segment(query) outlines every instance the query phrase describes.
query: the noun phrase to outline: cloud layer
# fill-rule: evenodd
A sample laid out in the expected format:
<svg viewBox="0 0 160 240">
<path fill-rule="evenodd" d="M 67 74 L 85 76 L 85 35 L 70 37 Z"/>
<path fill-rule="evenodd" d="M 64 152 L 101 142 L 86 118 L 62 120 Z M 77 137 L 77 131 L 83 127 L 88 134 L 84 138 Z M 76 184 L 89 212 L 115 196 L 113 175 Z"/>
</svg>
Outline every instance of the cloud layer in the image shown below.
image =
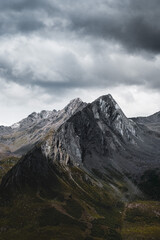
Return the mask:
<svg viewBox="0 0 160 240">
<path fill-rule="evenodd" d="M 63 33 L 70 34 L 76 38 L 79 37 L 90 37 L 95 39 L 112 40 L 123 45 L 128 51 L 133 51 L 143 50 L 157 54 L 160 52 L 160 28 L 159 24 L 160 16 L 160 4 L 159 0 L 151 0 L 153 1 L 145 0 L 125 0 L 121 1 L 115 0 L 95 0 L 93 1 L 89 0 L 78 2 L 73 1 L 75 0 L 60 0 L 62 1 L 48 0 L 44 1 L 40 0 L 13 0 L 12 2 L 9 0 L 1 1 L 0 5 L 1 17 L 1 35 L 14 34 L 21 34 L 25 35 L 32 34 L 37 34 L 41 35 L 43 33 L 54 36 L 55 33 Z"/>
<path fill-rule="evenodd" d="M 17 92 L 21 91 L 20 96 L 21 102 L 24 106 L 28 106 L 28 113 L 32 110 L 26 103 L 29 91 L 31 99 L 35 95 L 38 99 L 36 105 L 38 110 L 42 107 L 54 105 L 61 107 L 68 99 L 76 96 L 85 97 L 86 91 L 92 92 L 96 97 L 98 93 L 111 90 L 115 95 L 121 99 L 122 91 L 117 95 L 118 89 L 129 89 L 133 88 L 141 89 L 141 93 L 149 91 L 157 95 L 160 88 L 160 83 L 159 79 L 160 73 L 160 28 L 159 24 L 160 18 L 160 0 L 125 0 L 121 1 L 117 0 L 83 0 L 79 2 L 72 0 L 62 0 L 58 1 L 54 0 L 8 0 L 0 2 L 0 78 L 2 89 L 0 98 L 8 94 L 8 90 L 12 86 L 17 89 Z M 15 96 L 11 96 L 6 103 L 6 109 L 13 104 L 19 106 Z M 38 95 L 42 95 L 43 103 L 39 99 Z M 127 108 L 127 99 L 126 102 L 126 110 L 131 113 Z M 155 102 L 150 109 L 155 106 Z M 135 114 L 141 111 L 137 110 Z"/>
</svg>

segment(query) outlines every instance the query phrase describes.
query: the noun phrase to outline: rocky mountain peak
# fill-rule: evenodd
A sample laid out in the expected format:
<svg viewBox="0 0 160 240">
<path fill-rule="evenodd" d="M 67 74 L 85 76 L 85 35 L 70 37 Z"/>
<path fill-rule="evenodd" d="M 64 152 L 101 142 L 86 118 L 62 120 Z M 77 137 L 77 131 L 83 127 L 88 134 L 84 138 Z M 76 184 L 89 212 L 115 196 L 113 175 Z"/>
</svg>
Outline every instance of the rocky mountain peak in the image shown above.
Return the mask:
<svg viewBox="0 0 160 240">
<path fill-rule="evenodd" d="M 8 164 L 12 167 L 2 179 L 0 186 L 1 203 L 0 207 L 2 228 L 0 226 L 0 233 L 3 239 L 8 239 L 8 236 L 15 236 L 17 240 L 23 238 L 18 233 L 19 226 L 23 227 L 20 233 L 26 233 L 27 239 L 35 238 L 35 233 L 39 232 L 40 234 L 37 239 L 53 236 L 63 239 L 69 235 L 68 239 L 76 239 L 77 235 L 82 233 L 79 239 L 99 239 L 122 239 L 120 235 L 116 235 L 120 232 L 121 225 L 135 224 L 134 217 L 137 222 L 137 205 L 139 213 L 143 212 L 144 218 L 139 217 L 140 221 L 146 219 L 152 218 L 154 220 L 153 224 L 159 224 L 159 208 L 156 208 L 160 197 L 160 192 L 159 188 L 160 182 L 160 169 L 159 165 L 160 153 L 160 135 L 147 130 L 147 128 L 141 124 L 135 123 L 130 119 L 127 118 L 111 95 L 106 95 L 99 98 L 90 104 L 85 104 L 79 99 L 72 100 L 64 109 L 57 111 L 46 111 L 44 110 L 40 113 L 33 113 L 27 118 L 23 120 L 23 127 L 26 123 L 26 128 L 12 129 L 13 134 L 10 139 L 3 135 L 0 139 L 5 148 L 10 140 L 12 144 L 10 149 L 13 151 L 13 147 L 26 141 L 26 145 L 30 142 L 31 146 L 23 145 L 18 146 L 29 150 L 12 168 L 14 159 L 10 158 L 1 161 L 0 172 L 4 174 L 2 168 Z M 145 121 L 149 120 L 154 126 L 158 116 L 157 114 L 148 119 L 141 119 Z M 73 237 L 72 230 L 74 226 L 80 226 L 82 231 L 76 230 Z M 1 126 L 0 129 L 3 133 L 11 130 Z M 64 238 L 58 234 L 64 229 Z M 151 209 L 145 199 L 150 199 Z M 123 206 L 127 206 L 128 209 L 123 211 Z M 69 222 L 69 229 L 64 225 Z M 35 227 L 33 235 L 30 234 Z M 143 206 L 142 204 L 143 198 L 145 201 Z M 154 239 L 150 235 L 148 239 Z M 29 125 L 34 118 L 33 124 Z M 28 227 L 24 224 L 29 222 Z M 148 219 L 146 225 L 148 230 Z M 126 222 L 127 217 L 130 220 Z M 12 220 L 15 220 L 15 226 Z M 116 231 L 112 228 L 115 226 Z M 53 235 L 51 231 L 53 227 Z M 58 236 L 56 236 L 55 228 Z M 150 215 L 150 208 L 152 211 Z M 91 232 L 90 236 L 87 234 Z M 155 201 L 154 207 L 152 206 Z"/>
<path fill-rule="evenodd" d="M 104 95 L 89 104 L 83 103 L 79 98 L 73 100 L 63 109 L 55 114 L 55 117 L 42 120 L 33 125 L 29 128 L 28 122 L 23 122 L 27 130 L 21 131 L 22 135 L 17 142 L 22 142 L 24 134 L 28 137 L 28 141 L 32 147 L 35 146 L 8 174 L 3 180 L 2 185 L 4 189 L 8 186 L 12 187 L 18 184 L 23 188 L 23 183 L 30 184 L 27 179 L 31 179 L 31 183 L 36 182 L 38 189 L 42 182 L 48 184 L 48 180 L 44 176 L 50 176 L 50 167 L 60 166 L 65 169 L 69 166 L 74 166 L 91 172 L 95 169 L 102 173 L 106 173 L 110 178 L 110 173 L 113 169 L 121 174 L 128 174 L 132 175 L 141 174 L 152 166 L 156 167 L 159 163 L 160 150 L 158 148 L 160 140 L 156 135 L 153 135 L 144 128 L 127 118 L 121 109 L 111 95 Z M 37 117 L 37 113 L 31 113 L 30 119 Z M 31 149 L 31 146 L 23 145 L 23 148 Z M 44 116 L 49 112 L 43 111 Z M 11 143 L 16 141 L 11 139 Z"/>
<path fill-rule="evenodd" d="M 55 130 L 71 117 L 73 115 L 77 112 L 82 110 L 87 104 L 82 102 L 82 100 L 78 98 L 76 98 L 71 101 L 66 107 L 61 110 L 57 111 L 58 110 L 53 109 L 53 111 L 43 110 L 39 113 L 35 112 L 32 113 L 27 117 L 9 127 L 0 126 L 0 136 L 2 136 L 0 139 L 0 145 L 2 146 L 0 150 L 7 156 L 12 154 L 13 155 L 20 156 L 25 153 L 32 148 L 35 144 L 46 136 L 50 131 L 54 129 Z"/>
<path fill-rule="evenodd" d="M 58 111 L 50 111 L 42 110 L 39 115 L 41 115 L 39 116 L 43 119 L 45 119 L 51 116 L 51 115 L 56 113 Z"/>
<path fill-rule="evenodd" d="M 102 131 L 104 131 L 106 125 L 112 128 L 114 131 L 119 133 L 123 138 L 128 139 L 126 140 L 132 139 L 133 135 L 135 138 L 136 134 L 136 125 L 133 121 L 128 119 L 123 112 L 117 103 L 110 94 L 99 97 L 91 105 L 92 110 L 94 115 L 94 117 L 97 121 Z"/>
<path fill-rule="evenodd" d="M 33 112 L 27 117 L 30 118 L 37 118 L 38 117 L 38 113 L 34 112 Z"/>
<path fill-rule="evenodd" d="M 110 94 L 102 96 L 95 100 L 92 104 L 93 112 L 95 112 L 95 110 L 98 110 L 100 114 L 100 112 L 104 115 L 107 120 L 108 118 L 113 116 L 112 115 L 116 112 L 122 115 L 124 116 L 122 117 L 125 117 L 124 113 L 122 111 L 119 106 Z M 98 118 L 98 114 L 95 114 L 95 118 Z"/>
<path fill-rule="evenodd" d="M 82 103 L 83 101 L 79 98 L 74 98 L 76 99 L 72 99 L 69 104 L 73 104 Z"/>
<path fill-rule="evenodd" d="M 67 106 L 66 107 L 66 108 L 69 107 L 73 108 L 78 106 L 79 105 L 83 103 L 83 102 L 80 98 L 76 98 L 72 100 L 71 100 Z"/>
<path fill-rule="evenodd" d="M 64 111 L 68 113 L 67 114 L 71 115 L 72 114 L 77 110 L 81 110 L 81 108 L 85 108 L 83 107 L 87 105 L 87 104 L 83 102 L 80 98 L 76 98 L 72 100 L 71 100 L 69 104 L 64 108 Z"/>
</svg>

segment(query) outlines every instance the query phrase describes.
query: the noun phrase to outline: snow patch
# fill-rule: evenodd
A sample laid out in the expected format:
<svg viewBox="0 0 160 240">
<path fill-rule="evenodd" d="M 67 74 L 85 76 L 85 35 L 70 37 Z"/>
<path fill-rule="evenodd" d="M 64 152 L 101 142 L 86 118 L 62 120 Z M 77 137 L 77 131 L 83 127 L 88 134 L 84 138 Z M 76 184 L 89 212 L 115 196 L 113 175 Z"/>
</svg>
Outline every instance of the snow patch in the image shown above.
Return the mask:
<svg viewBox="0 0 160 240">
<path fill-rule="evenodd" d="M 12 129 L 16 129 L 20 127 L 20 123 L 16 123 L 11 126 Z"/>
<path fill-rule="evenodd" d="M 119 106 L 116 102 L 115 107 L 115 109 L 118 110 L 121 108 Z"/>
<path fill-rule="evenodd" d="M 92 110 L 94 115 L 95 120 L 96 119 L 99 119 L 100 117 L 97 109 L 96 106 L 93 106 Z"/>
</svg>

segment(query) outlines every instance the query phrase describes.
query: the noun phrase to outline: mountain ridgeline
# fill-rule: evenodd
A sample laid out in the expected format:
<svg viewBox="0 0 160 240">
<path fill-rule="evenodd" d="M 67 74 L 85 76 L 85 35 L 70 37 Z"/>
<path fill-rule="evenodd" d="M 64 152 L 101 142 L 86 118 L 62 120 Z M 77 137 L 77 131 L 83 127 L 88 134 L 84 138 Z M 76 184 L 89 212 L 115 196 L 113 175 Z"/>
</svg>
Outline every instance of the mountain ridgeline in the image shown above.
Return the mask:
<svg viewBox="0 0 160 240">
<path fill-rule="evenodd" d="M 16 132 L 16 134 L 22 131 L 29 140 L 26 144 L 32 144 L 33 149 L 24 156 L 21 159 L 2 180 L 1 188 L 5 190 L 9 186 L 14 190 L 13 186 L 22 185 L 21 188 L 23 189 L 23 183 L 29 184 L 28 180 L 31 181 L 31 185 L 35 185 L 34 182 L 37 182 L 38 189 L 38 178 L 44 183 L 43 177 L 51 176 L 50 169 L 57 164 L 64 166 L 76 166 L 93 174 L 96 172 L 111 179 L 112 171 L 114 171 L 136 184 L 141 184 L 147 173 L 155 171 L 156 177 L 159 172 L 160 149 L 158 147 L 160 143 L 160 137 L 143 123 L 158 122 L 156 117 L 141 118 L 133 119 L 128 119 L 110 94 L 99 98 L 90 104 L 83 103 L 80 99 L 75 99 L 61 111 L 54 110 L 51 112 L 43 111 L 39 114 L 33 113 L 23 120 L 18 123 L 11 126 L 8 131 L 12 134 Z M 37 128 L 41 134 L 37 136 Z M 157 192 L 154 194 L 159 197 Z M 42 139 L 45 135 L 45 140 Z M 4 127 L 2 132 L 4 133 Z"/>
<path fill-rule="evenodd" d="M 81 110 L 86 106 L 86 103 L 84 103 L 78 98 L 73 100 L 63 109 L 58 111 L 55 110 L 51 111 L 46 111 L 44 110 L 39 113 L 34 112 L 24 119 L 19 122 L 14 124 L 10 127 L 0 126 L 0 159 L 4 158 L 6 156 L 14 156 L 19 157 L 23 154 L 24 154 L 28 151 L 33 148 L 33 146 L 45 137 L 51 130 L 51 129 L 55 130 L 69 118 L 73 115 L 76 111 Z"/>
<path fill-rule="evenodd" d="M 159 128 L 160 124 L 159 113 L 149 117 L 128 119 L 111 95 L 106 95 L 100 97 L 91 103 L 87 104 L 78 99 L 73 100 L 62 111 L 43 111 L 39 114 L 33 113 L 26 118 L 10 127 L 0 126 L 1 159 L 5 157 L 21 157 L 19 161 L 3 176 L 0 187 L 0 192 L 3 199 L 17 199 L 17 196 L 35 196 L 49 204 L 49 201 L 54 209 L 54 217 L 57 211 L 63 215 L 57 224 L 63 224 L 64 218 L 68 218 L 74 222 L 73 224 L 83 224 L 87 227 L 80 226 L 80 239 L 121 239 L 120 228 L 121 224 L 118 219 L 125 217 L 121 213 L 122 206 L 125 202 L 132 201 L 136 199 L 156 200 L 160 200 L 160 137 Z M 77 239 L 75 238 L 61 236 L 60 227 L 56 230 L 60 232 L 52 239 Z M 75 204 L 81 213 L 79 217 L 74 216 L 73 210 Z M 93 228 L 98 229 L 97 226 L 101 229 L 101 233 Z M 104 231 L 104 225 L 109 226 Z M 69 205 L 69 202 L 74 202 L 74 204 Z M 114 220 L 108 217 L 114 216 Z M 53 229 L 55 234 L 55 224 Z M 128 237 L 123 239 L 132 239 Z"/>
</svg>

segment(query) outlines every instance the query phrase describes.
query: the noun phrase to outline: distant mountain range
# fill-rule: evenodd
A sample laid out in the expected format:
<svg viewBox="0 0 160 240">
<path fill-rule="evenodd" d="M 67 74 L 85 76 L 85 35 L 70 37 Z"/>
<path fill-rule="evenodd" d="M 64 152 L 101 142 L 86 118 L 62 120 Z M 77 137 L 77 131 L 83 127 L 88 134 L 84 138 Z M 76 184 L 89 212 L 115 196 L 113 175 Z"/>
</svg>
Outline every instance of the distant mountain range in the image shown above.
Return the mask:
<svg viewBox="0 0 160 240">
<path fill-rule="evenodd" d="M 127 202 L 135 199 L 160 200 L 160 112 L 148 117 L 140 117 L 128 119 L 111 95 L 106 95 L 100 97 L 93 102 L 88 104 L 82 102 L 79 98 L 72 100 L 62 111 L 43 111 L 39 113 L 33 113 L 26 118 L 15 124 L 10 127 L 0 126 L 0 160 L 4 163 L 4 159 L 15 157 L 21 157 L 19 161 L 8 171 L 2 179 L 0 187 L 0 192 L 4 199 L 10 199 L 14 198 L 19 194 L 35 194 L 41 198 L 57 199 L 60 194 L 65 198 L 68 193 L 73 194 L 75 187 L 75 195 L 72 199 L 83 208 L 84 215 L 87 213 L 82 203 L 84 200 L 82 195 L 90 192 L 90 197 L 88 196 L 86 201 L 92 209 L 96 209 L 98 202 L 94 203 L 93 188 L 95 189 L 96 198 L 102 191 L 118 201 Z M 113 230 L 116 238 L 109 238 L 109 234 L 107 238 L 98 238 L 101 239 L 122 239 L 118 232 L 117 227 L 109 226 Z M 57 207 L 53 206 L 66 216 L 70 215 L 68 211 L 62 211 L 62 205 Z M 97 239 L 92 232 L 88 230 L 88 239 Z M 87 224 L 91 224 L 92 220 L 86 220 Z M 67 199 L 63 204 L 68 204 Z M 71 205 L 69 211 L 73 210 Z M 65 190 L 69 188 L 73 190 Z M 71 213 L 71 220 L 73 216 Z"/>
<path fill-rule="evenodd" d="M 24 119 L 19 122 L 14 124 L 10 127 L 0 126 L 0 159 L 4 157 L 5 156 L 18 156 L 18 157 L 25 153 L 33 147 L 33 145 L 37 143 L 44 138 L 51 129 L 55 130 L 74 114 L 77 111 L 83 109 L 86 105 L 86 103 L 84 103 L 78 98 L 73 100 L 63 109 L 58 111 L 54 110 L 52 111 L 48 111 L 44 110 L 39 113 L 34 112 Z"/>
</svg>

